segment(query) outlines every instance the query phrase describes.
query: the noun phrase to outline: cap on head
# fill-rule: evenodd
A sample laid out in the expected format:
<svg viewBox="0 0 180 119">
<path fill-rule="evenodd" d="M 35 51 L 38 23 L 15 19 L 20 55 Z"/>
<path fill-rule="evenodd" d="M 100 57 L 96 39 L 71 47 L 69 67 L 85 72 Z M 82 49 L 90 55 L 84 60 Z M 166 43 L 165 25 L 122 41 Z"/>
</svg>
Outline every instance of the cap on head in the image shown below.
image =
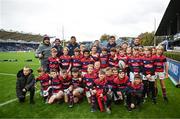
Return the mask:
<svg viewBox="0 0 180 119">
<path fill-rule="evenodd" d="M 50 40 L 50 37 L 46 35 L 45 35 L 43 39 L 44 40 Z"/>
</svg>

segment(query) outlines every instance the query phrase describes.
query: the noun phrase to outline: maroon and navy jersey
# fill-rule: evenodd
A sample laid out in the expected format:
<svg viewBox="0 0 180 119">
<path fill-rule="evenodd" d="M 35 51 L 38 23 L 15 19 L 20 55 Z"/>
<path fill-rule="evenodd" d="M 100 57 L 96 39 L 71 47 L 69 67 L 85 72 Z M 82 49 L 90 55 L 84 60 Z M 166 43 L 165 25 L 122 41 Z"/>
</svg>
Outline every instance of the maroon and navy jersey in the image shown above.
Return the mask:
<svg viewBox="0 0 180 119">
<path fill-rule="evenodd" d="M 99 53 L 95 54 L 97 55 L 91 55 L 91 57 L 94 62 L 99 61 Z"/>
<path fill-rule="evenodd" d="M 59 92 L 61 89 L 62 91 L 62 85 L 61 81 L 57 76 L 56 78 L 52 78 L 51 81 L 51 85 L 52 93 L 54 94 L 55 92 L 55 94 Z"/>
<path fill-rule="evenodd" d="M 132 83 L 128 83 L 128 92 L 136 95 L 137 94 L 142 94 L 143 88 L 143 84 L 142 83 L 138 84 L 135 84 L 131 82 Z"/>
<path fill-rule="evenodd" d="M 149 75 L 154 75 L 155 73 L 154 60 L 155 59 L 151 57 L 147 58 L 149 57 L 143 57 L 142 62 L 143 60 L 143 72 L 142 70 L 143 75 L 146 75 L 144 76 L 151 74 Z"/>
<path fill-rule="evenodd" d="M 109 56 L 107 55 L 103 55 L 101 54 L 99 59 L 101 64 L 101 68 L 105 68 L 109 66 Z"/>
<path fill-rule="evenodd" d="M 48 61 L 49 70 L 53 69 L 57 69 L 55 70 L 59 71 L 59 65 L 60 61 L 58 57 L 54 58 L 52 57 L 50 57 L 49 56 Z"/>
<path fill-rule="evenodd" d="M 104 90 L 106 88 L 107 80 L 106 79 L 102 80 L 98 79 L 94 79 L 96 80 L 94 81 L 96 86 L 96 90 Z"/>
<path fill-rule="evenodd" d="M 109 67 L 118 67 L 118 58 L 116 59 L 114 59 L 115 56 L 110 55 L 109 58 Z"/>
<path fill-rule="evenodd" d="M 74 89 L 78 87 L 81 87 L 82 85 L 82 80 L 80 81 L 79 79 L 81 78 L 72 78 L 72 84 Z"/>
<path fill-rule="evenodd" d="M 109 87 L 114 88 L 114 81 L 113 81 L 115 77 L 113 76 L 115 75 L 110 75 L 112 76 L 106 76 L 107 84 Z"/>
<path fill-rule="evenodd" d="M 59 76 L 59 78 L 62 83 L 63 90 L 67 89 L 68 88 L 72 85 L 72 80 L 71 76 L 66 76 L 68 77 L 64 78 L 61 76 Z"/>
<path fill-rule="evenodd" d="M 126 76 L 122 79 L 121 79 L 118 77 L 117 77 L 113 80 L 114 82 L 115 88 L 118 89 L 125 89 L 127 86 L 129 82 L 129 80 L 128 76 Z"/>
<path fill-rule="evenodd" d="M 44 74 L 40 76 L 35 80 L 40 81 L 41 86 L 42 90 L 47 90 L 50 85 L 49 83 L 50 79 L 49 75 L 46 73 L 44 73 Z"/>
<path fill-rule="evenodd" d="M 61 68 L 64 69 L 68 69 L 71 64 L 71 58 L 68 54 L 67 56 L 63 55 L 61 56 L 60 56 L 59 60 L 60 58 Z"/>
<path fill-rule="evenodd" d="M 156 56 L 153 56 L 155 63 L 154 62 L 155 68 L 155 72 L 164 72 L 164 66 L 166 62 L 166 57 L 163 55 L 159 56 L 155 55 Z"/>
<path fill-rule="evenodd" d="M 125 62 L 126 65 L 127 63 L 128 57 L 125 55 L 121 56 L 123 55 L 118 55 L 118 60 L 121 60 Z"/>
<path fill-rule="evenodd" d="M 94 68 L 93 72 L 98 75 L 99 73 L 100 69 L 98 69 Z"/>
<path fill-rule="evenodd" d="M 142 61 L 140 57 L 136 57 L 132 56 L 128 58 L 128 64 L 130 71 L 130 72 L 139 73 L 142 71 Z"/>
<path fill-rule="evenodd" d="M 85 86 L 85 91 L 89 91 L 90 89 L 94 89 L 95 88 L 95 84 L 94 81 L 97 77 L 97 75 L 93 73 L 91 74 L 85 74 L 83 78 L 83 83 Z"/>
<path fill-rule="evenodd" d="M 80 69 L 81 67 L 81 58 L 83 57 L 79 56 L 72 56 L 72 67 L 75 68 L 76 68 Z"/>
<path fill-rule="evenodd" d="M 89 64 L 93 64 L 94 63 L 92 59 L 89 57 L 87 58 L 85 57 L 81 59 L 82 70 L 83 72 L 87 72 L 87 69 Z"/>
</svg>

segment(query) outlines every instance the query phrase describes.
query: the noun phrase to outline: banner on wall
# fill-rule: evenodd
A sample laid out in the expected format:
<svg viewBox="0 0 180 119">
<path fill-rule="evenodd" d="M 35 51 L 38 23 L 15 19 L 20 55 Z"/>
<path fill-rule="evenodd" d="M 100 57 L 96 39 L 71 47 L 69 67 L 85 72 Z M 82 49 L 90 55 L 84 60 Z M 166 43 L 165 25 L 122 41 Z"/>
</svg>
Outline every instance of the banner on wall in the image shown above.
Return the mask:
<svg viewBox="0 0 180 119">
<path fill-rule="evenodd" d="M 168 68 L 168 72 L 170 80 L 172 81 L 175 86 L 179 87 L 180 85 L 180 62 L 169 58 L 167 58 Z"/>
</svg>

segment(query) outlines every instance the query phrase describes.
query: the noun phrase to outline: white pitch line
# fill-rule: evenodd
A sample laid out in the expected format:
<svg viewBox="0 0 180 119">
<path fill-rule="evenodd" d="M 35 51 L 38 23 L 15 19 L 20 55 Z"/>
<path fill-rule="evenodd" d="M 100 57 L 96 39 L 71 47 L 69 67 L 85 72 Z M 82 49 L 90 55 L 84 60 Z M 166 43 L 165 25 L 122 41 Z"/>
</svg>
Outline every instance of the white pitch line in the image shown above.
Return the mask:
<svg viewBox="0 0 180 119">
<path fill-rule="evenodd" d="M 8 104 L 13 102 L 19 99 L 15 98 L 13 99 L 12 99 L 3 103 L 0 104 L 0 108 L 1 107 Z M 36 93 L 40 92 L 40 90 L 38 90 L 34 93 Z M 31 94 L 27 94 L 26 97 L 30 95 Z"/>
<path fill-rule="evenodd" d="M 0 73 L 0 75 L 7 75 L 12 76 L 16 76 L 16 74 L 3 73 Z"/>
</svg>

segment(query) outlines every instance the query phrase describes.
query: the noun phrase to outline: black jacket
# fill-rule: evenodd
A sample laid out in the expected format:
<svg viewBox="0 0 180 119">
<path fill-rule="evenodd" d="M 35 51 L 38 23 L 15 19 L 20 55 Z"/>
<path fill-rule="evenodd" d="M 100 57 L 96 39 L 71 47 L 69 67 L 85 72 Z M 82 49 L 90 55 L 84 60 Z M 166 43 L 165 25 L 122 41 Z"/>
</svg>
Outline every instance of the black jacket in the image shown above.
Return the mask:
<svg viewBox="0 0 180 119">
<path fill-rule="evenodd" d="M 23 73 L 23 70 L 20 70 L 17 74 L 16 89 L 16 93 L 18 97 L 23 95 L 22 89 L 25 88 L 27 91 L 30 90 L 30 89 L 35 87 L 35 78 L 33 74 L 32 75 L 33 70 L 31 70 L 31 73 L 27 76 L 26 77 Z"/>
</svg>

